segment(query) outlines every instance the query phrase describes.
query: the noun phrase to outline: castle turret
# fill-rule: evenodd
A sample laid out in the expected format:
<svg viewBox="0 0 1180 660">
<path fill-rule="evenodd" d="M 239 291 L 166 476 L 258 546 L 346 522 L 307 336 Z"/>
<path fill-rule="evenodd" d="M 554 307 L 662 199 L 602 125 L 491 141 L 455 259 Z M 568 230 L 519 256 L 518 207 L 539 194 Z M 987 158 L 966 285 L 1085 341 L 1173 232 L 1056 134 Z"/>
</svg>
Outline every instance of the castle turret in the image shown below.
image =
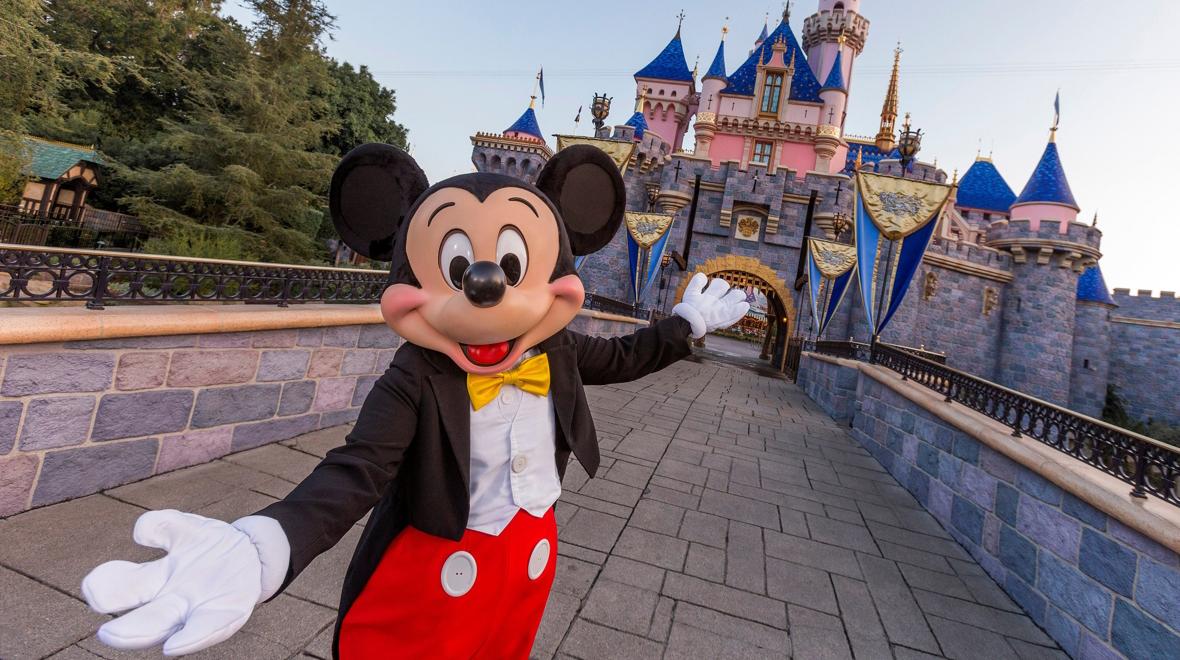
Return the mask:
<svg viewBox="0 0 1180 660">
<path fill-rule="evenodd" d="M 470 138 L 473 145 L 472 161 L 478 171 L 500 173 L 519 177 L 532 183 L 541 168 L 553 154 L 546 142 L 539 126 L 534 109 L 535 97 L 532 98 L 528 107 L 517 120 L 500 134 L 480 132 Z"/>
<path fill-rule="evenodd" d="M 899 45 L 894 51 L 894 61 L 886 96 L 882 108 L 879 131 L 875 139 L 875 144 L 880 151 L 887 153 L 892 151 L 897 145 L 895 134 L 895 124 L 898 112 L 899 70 L 900 55 L 902 51 Z"/>
<path fill-rule="evenodd" d="M 713 60 L 702 81 L 702 90 L 694 125 L 695 149 L 696 156 L 708 157 L 709 147 L 715 134 L 717 112 L 720 105 L 720 93 L 728 84 L 724 55 L 725 38 L 729 27 L 723 26 L 721 40 Z"/>
<path fill-rule="evenodd" d="M 1099 266 L 1095 265 L 1082 272 L 1077 284 L 1070 393 L 1070 408 L 1083 414 L 1101 418 L 1106 396 L 1106 386 L 1109 380 L 1111 345 L 1111 333 L 1110 314 L 1117 306 L 1106 284 Z"/>
<path fill-rule="evenodd" d="M 1025 188 L 1010 209 L 1010 219 L 995 221 L 989 227 L 988 242 L 992 247 L 1011 252 L 1013 259 L 1012 280 L 1004 300 L 998 372 L 1004 385 L 1060 405 L 1069 405 L 1077 302 L 1076 295 L 1079 274 L 1098 261 L 1101 233 L 1095 228 L 1074 222 L 1078 211 L 1058 155 L 1056 144 L 1052 137 Z"/>
<path fill-rule="evenodd" d="M 833 66 L 839 58 L 840 64 L 840 77 L 846 94 L 850 91 L 854 61 L 864 49 L 869 29 L 869 21 L 859 14 L 859 0 L 852 1 L 820 0 L 817 12 L 806 19 L 801 33 L 803 46 L 814 75 L 820 80 L 829 80 L 833 74 Z M 838 125 L 843 126 L 842 120 Z"/>
<path fill-rule="evenodd" d="M 688 118 L 696 111 L 696 98 L 695 79 L 686 62 L 679 27 L 676 33 L 660 53 L 648 64 L 633 75 L 637 85 L 636 96 L 637 100 L 646 94 L 646 103 L 638 110 L 647 115 L 647 129 L 659 135 L 664 141 L 676 146 L 680 146 L 688 126 Z"/>
</svg>

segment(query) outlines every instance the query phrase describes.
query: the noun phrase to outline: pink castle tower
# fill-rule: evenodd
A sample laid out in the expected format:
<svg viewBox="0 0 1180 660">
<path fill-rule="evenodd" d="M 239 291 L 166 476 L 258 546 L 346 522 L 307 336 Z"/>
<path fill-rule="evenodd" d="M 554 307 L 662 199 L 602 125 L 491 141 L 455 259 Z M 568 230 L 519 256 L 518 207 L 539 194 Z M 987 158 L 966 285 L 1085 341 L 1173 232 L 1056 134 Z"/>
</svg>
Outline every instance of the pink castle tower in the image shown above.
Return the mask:
<svg viewBox="0 0 1180 660">
<path fill-rule="evenodd" d="M 696 156 L 709 158 L 714 169 L 731 160 L 742 170 L 752 163 L 765 166 L 770 174 L 785 167 L 802 179 L 808 172 L 835 173 L 844 168 L 848 147 L 843 138 L 843 126 L 853 61 L 863 47 L 869 22 L 855 12 L 859 4 L 820 1 L 820 12 L 806 21 L 806 44 L 818 61 L 811 61 L 789 25 L 789 11 L 784 11 L 780 25 L 759 35 L 749 56 L 731 75 L 725 73 L 724 38 L 703 81 L 694 130 L 697 138 Z"/>
</svg>

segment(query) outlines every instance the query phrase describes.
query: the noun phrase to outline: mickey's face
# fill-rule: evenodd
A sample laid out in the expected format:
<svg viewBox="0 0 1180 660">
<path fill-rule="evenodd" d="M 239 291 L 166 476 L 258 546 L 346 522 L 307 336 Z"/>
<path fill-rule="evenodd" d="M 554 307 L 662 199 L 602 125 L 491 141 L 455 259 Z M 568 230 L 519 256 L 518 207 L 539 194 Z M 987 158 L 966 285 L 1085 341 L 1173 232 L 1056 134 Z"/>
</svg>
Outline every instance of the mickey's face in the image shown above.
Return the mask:
<svg viewBox="0 0 1180 660">
<path fill-rule="evenodd" d="M 412 343 L 444 353 L 467 372 L 485 374 L 499 372 L 513 365 L 526 350 L 563 328 L 574 318 L 583 301 L 584 291 L 580 279 L 571 273 L 551 280 L 562 243 L 557 218 L 547 202 L 533 192 L 520 187 L 505 187 L 493 192 L 481 202 L 472 192 L 459 188 L 441 188 L 421 201 L 410 220 L 405 242 L 408 262 L 420 286 L 396 284 L 388 288 L 382 298 L 382 312 L 388 324 L 401 336 Z"/>
<path fill-rule="evenodd" d="M 392 260 L 391 283 L 382 296 L 381 311 L 388 325 L 409 342 L 444 354 L 468 373 L 493 374 L 512 367 L 524 352 L 561 330 L 575 317 L 584 300 L 584 287 L 573 268 L 573 255 L 592 252 L 608 242 L 621 221 L 624 191 L 615 163 L 595 147 L 573 147 L 559 152 L 539 175 L 536 187 L 509 177 L 492 174 L 470 174 L 449 179 L 425 191 L 425 177 L 407 155 L 386 145 L 363 145 L 345 157 L 334 176 L 331 197 L 333 218 L 342 237 L 354 250 L 377 259 Z M 408 215 L 391 222 L 388 216 L 408 206 Z"/>
</svg>

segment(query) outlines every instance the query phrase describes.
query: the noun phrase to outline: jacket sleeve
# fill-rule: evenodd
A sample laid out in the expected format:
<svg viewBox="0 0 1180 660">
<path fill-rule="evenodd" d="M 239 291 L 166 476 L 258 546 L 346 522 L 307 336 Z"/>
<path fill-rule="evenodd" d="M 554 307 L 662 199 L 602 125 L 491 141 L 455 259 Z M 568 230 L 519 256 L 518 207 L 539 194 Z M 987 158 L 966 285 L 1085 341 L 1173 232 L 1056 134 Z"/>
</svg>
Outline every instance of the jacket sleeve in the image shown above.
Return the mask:
<svg viewBox="0 0 1180 660">
<path fill-rule="evenodd" d="M 290 545 L 290 567 L 283 589 L 318 555 L 334 546 L 377 502 L 397 473 L 405 453 L 415 435 L 421 391 L 420 370 L 407 366 L 408 359 L 396 359 L 408 351 L 398 351 L 391 366 L 376 383 L 364 402 L 355 425 L 342 446 L 330 450 L 313 471 L 282 500 L 266 507 L 256 514 L 276 519 L 281 525 Z"/>
<path fill-rule="evenodd" d="M 672 316 L 627 336 L 607 338 L 589 336 L 570 331 L 576 346 L 578 367 L 583 383 L 587 385 L 600 385 L 632 381 L 659 370 L 691 354 L 689 339 L 691 328 L 688 322 L 677 316 Z"/>
</svg>

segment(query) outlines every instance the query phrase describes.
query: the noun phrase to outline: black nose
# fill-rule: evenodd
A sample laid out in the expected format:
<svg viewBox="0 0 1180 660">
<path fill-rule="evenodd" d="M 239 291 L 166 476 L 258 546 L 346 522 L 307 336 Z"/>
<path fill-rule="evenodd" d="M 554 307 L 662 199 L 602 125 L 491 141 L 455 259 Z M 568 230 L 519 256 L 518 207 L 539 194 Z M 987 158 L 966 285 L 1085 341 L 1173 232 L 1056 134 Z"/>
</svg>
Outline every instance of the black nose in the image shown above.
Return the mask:
<svg viewBox="0 0 1180 660">
<path fill-rule="evenodd" d="M 476 261 L 467 268 L 462 279 L 462 288 L 465 295 L 472 304 L 478 307 L 488 307 L 496 305 L 502 299 L 507 286 L 507 280 L 504 271 L 498 264 L 488 261 Z"/>
</svg>

